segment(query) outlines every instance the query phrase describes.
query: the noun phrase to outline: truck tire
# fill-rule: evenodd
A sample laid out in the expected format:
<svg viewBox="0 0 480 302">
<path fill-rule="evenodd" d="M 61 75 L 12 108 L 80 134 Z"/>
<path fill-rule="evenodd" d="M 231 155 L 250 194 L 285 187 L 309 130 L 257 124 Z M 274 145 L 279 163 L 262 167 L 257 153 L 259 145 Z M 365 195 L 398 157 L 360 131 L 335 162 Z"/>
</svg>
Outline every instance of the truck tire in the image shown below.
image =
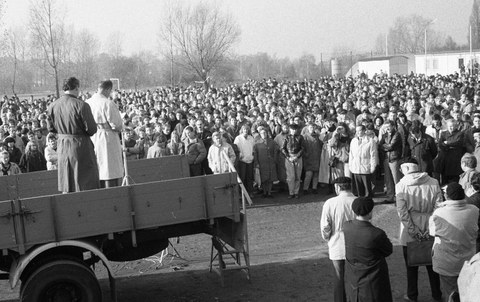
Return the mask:
<svg viewBox="0 0 480 302">
<path fill-rule="evenodd" d="M 44 265 L 35 270 L 21 287 L 20 296 L 20 301 L 25 302 L 69 302 L 73 301 L 92 302 L 102 302 L 102 292 L 98 281 L 93 271 L 84 265 L 75 261 L 69 260 L 55 260 Z"/>
</svg>

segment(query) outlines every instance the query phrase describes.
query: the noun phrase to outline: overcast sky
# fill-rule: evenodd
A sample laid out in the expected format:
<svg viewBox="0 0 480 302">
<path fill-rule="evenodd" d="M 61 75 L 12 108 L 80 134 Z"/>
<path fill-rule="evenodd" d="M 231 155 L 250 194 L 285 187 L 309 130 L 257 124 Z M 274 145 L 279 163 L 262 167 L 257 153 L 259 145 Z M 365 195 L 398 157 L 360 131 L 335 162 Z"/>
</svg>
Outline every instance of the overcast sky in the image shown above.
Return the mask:
<svg viewBox="0 0 480 302">
<path fill-rule="evenodd" d="M 458 44 L 467 44 L 468 24 L 473 0 L 303 0 L 299 1 L 289 0 L 231 0 L 229 1 L 216 1 L 238 21 L 242 32 L 241 41 L 234 47 L 238 54 L 254 54 L 258 52 L 265 52 L 278 57 L 297 57 L 305 53 L 314 54 L 319 62 L 321 54 L 327 58 L 335 48 L 350 49 L 360 52 L 368 52 L 374 49 L 376 39 L 378 34 L 387 32 L 397 16 L 407 16 L 414 13 L 430 19 L 437 19 L 431 28 L 452 36 Z M 124 37 L 124 54 L 128 55 L 143 50 L 157 51 L 157 35 L 160 19 L 166 2 L 161 0 L 56 0 L 66 8 L 67 23 L 73 23 L 76 29 L 87 28 L 97 33 L 102 44 L 106 43 L 108 35 L 114 31 L 120 31 Z M 28 16 L 29 0 L 7 0 L 7 9 L 4 17 L 7 24 L 27 24 Z"/>
</svg>

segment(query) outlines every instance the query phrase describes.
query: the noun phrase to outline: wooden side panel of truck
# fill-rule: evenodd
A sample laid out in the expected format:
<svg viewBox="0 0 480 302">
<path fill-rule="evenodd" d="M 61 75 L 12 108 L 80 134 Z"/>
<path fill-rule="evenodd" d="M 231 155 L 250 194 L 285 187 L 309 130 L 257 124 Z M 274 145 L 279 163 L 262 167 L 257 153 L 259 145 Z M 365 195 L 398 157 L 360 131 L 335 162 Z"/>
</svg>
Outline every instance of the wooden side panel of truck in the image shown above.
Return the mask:
<svg viewBox="0 0 480 302">
<path fill-rule="evenodd" d="M 70 267 L 77 271 L 77 263 L 86 267 L 101 259 L 108 268 L 108 261 L 124 261 L 142 258 L 160 251 L 168 244 L 168 238 L 199 233 L 207 233 L 219 238 L 237 250 L 244 252 L 247 244 L 245 213 L 241 207 L 239 186 L 236 173 L 190 177 L 186 158 L 182 156 L 169 157 L 128 162 L 132 185 L 65 194 L 57 194 L 57 171 L 48 171 L 0 177 L 0 217 L 0 270 L 10 271 L 11 284 L 15 285 L 18 279 L 22 279 L 22 296 L 25 282 L 29 296 L 35 288 L 30 279 L 52 267 L 43 267 L 51 261 L 60 261 L 59 268 Z M 93 252 L 94 256 L 88 263 L 81 256 L 86 251 Z M 88 272 L 79 270 L 79 274 L 88 276 Z"/>
</svg>

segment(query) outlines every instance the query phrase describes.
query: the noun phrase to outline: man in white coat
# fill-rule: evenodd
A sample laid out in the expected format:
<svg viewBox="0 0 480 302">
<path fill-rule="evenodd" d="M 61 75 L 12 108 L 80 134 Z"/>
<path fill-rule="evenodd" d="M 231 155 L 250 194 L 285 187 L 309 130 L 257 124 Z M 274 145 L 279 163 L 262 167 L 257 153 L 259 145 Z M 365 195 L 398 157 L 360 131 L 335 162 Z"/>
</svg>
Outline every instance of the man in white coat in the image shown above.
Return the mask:
<svg viewBox="0 0 480 302">
<path fill-rule="evenodd" d="M 347 221 L 356 219 L 352 208 L 352 204 L 356 197 L 351 193 L 351 179 L 347 177 L 339 177 L 334 181 L 335 191 L 338 196 L 328 199 L 325 203 L 322 210 L 320 226 L 321 230 L 321 235 L 324 240 L 328 241 L 329 254 L 329 258 L 332 262 L 335 272 L 335 277 L 333 286 L 334 296 L 333 302 L 346 302 L 344 281 L 345 267 L 345 243 L 343 231 L 343 224 Z"/>
<path fill-rule="evenodd" d="M 372 177 L 378 163 L 378 158 L 377 143 L 371 138 L 366 135 L 365 134 L 366 129 L 364 125 L 358 125 L 356 128 L 356 135 L 352 140 L 350 144 L 349 159 L 349 168 L 352 175 L 352 179 L 353 193 L 361 197 L 368 197 L 373 198 Z"/>
<path fill-rule="evenodd" d="M 396 198 L 397 210 L 400 220 L 400 230 L 399 241 L 403 248 L 403 252 L 407 271 L 407 292 L 404 297 L 404 301 L 417 301 L 419 293 L 418 284 L 418 266 L 409 266 L 407 262 L 407 243 L 412 241 L 424 239 L 428 234 L 429 230 L 429 219 L 435 209 L 442 201 L 442 192 L 437 180 L 431 177 L 425 172 L 421 172 L 415 159 L 409 159 L 401 165 L 401 171 L 405 175 L 396 186 Z M 428 274 L 431 290 L 432 297 L 434 301 L 441 301 L 442 295 L 440 287 L 440 278 L 438 274 L 433 271 L 432 265 L 426 265 L 426 269 Z"/>
<path fill-rule="evenodd" d="M 101 187 L 106 188 L 119 185 L 119 180 L 124 176 L 124 170 L 122 156 L 122 149 L 119 135 L 123 128 L 123 122 L 118 107 L 109 97 L 114 86 L 110 80 L 106 80 L 99 83 L 97 92 L 89 99 L 86 102 L 90 105 L 94 119 L 97 124 L 98 130 L 91 138 L 94 145 L 99 171 L 99 176 Z"/>
</svg>

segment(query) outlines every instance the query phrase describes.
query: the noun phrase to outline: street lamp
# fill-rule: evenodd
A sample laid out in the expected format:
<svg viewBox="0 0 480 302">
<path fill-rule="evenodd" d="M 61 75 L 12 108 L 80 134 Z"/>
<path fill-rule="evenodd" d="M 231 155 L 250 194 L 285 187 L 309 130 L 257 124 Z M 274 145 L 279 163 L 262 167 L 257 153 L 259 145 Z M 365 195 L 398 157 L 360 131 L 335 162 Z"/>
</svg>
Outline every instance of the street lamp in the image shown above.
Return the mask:
<svg viewBox="0 0 480 302">
<path fill-rule="evenodd" d="M 425 58 L 424 57 L 425 65 L 425 78 L 427 75 L 427 30 L 430 25 L 434 23 L 437 19 L 435 19 L 430 21 L 425 25 L 424 36 L 424 42 Z"/>
</svg>

